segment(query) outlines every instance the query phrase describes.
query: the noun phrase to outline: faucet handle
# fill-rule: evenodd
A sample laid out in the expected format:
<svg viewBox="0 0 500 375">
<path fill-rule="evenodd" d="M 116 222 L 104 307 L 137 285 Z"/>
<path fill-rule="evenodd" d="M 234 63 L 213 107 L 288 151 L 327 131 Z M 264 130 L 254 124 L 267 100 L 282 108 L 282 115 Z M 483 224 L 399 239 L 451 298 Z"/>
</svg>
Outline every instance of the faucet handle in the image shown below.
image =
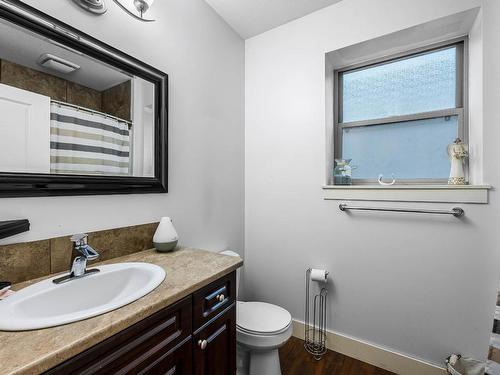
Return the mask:
<svg viewBox="0 0 500 375">
<path fill-rule="evenodd" d="M 87 240 L 88 236 L 87 234 L 74 234 L 70 239 L 73 243 L 73 248 L 79 253 L 87 260 L 94 260 L 99 257 L 99 253 L 92 248 L 92 247 L 87 244 Z"/>
<path fill-rule="evenodd" d="M 73 234 L 75 235 L 71 236 L 70 241 L 74 242 L 76 246 L 79 246 L 87 244 L 87 242 L 88 234 Z"/>
</svg>

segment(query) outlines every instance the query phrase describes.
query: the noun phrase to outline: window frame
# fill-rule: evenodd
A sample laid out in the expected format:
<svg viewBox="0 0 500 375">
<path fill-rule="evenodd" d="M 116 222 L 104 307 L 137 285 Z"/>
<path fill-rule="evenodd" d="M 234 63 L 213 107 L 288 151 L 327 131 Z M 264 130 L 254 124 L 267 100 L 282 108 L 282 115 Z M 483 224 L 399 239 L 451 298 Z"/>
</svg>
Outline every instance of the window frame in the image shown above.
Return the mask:
<svg viewBox="0 0 500 375">
<path fill-rule="evenodd" d="M 465 36 L 390 55 L 342 67 L 334 70 L 334 130 L 333 135 L 334 159 L 342 159 L 342 143 L 343 129 L 357 127 L 377 125 L 386 125 L 399 122 L 405 122 L 409 123 L 413 121 L 437 118 L 448 116 L 457 116 L 458 126 L 457 137 L 461 138 L 463 142 L 468 143 L 468 42 L 468 37 Z M 342 78 L 344 73 L 368 69 L 378 66 L 415 57 L 450 48 L 456 46 L 456 59 L 457 63 L 456 76 L 456 102 L 454 108 L 404 115 L 400 115 L 374 119 L 348 122 L 342 122 L 342 111 L 343 87 Z M 424 178 L 422 179 L 405 179 L 397 180 L 396 184 L 447 184 L 447 179 L 438 179 Z M 353 178 L 353 184 L 369 184 L 378 183 L 376 179 L 359 179 Z M 466 179 L 468 183 L 468 161 L 465 166 Z"/>
</svg>

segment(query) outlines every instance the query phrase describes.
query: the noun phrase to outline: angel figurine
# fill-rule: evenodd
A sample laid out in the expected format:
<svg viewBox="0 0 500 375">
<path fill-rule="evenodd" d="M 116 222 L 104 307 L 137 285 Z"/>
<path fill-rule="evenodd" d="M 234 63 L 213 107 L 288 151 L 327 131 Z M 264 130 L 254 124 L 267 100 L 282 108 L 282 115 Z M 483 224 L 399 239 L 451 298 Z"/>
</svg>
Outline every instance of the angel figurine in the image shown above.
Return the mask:
<svg viewBox="0 0 500 375">
<path fill-rule="evenodd" d="M 455 142 L 448 145 L 447 150 L 448 154 L 451 164 L 451 168 L 449 177 L 448 182 L 449 185 L 465 185 L 466 183 L 464 170 L 464 166 L 465 162 L 468 157 L 468 146 L 462 142 L 460 138 L 456 138 Z"/>
</svg>

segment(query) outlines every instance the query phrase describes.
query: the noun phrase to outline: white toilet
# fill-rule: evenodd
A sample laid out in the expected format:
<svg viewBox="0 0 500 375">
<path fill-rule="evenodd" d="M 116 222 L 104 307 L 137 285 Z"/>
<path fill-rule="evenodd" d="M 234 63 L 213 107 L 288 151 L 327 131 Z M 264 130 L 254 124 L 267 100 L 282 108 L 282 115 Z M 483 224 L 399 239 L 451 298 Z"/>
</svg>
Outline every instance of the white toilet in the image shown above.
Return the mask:
<svg viewBox="0 0 500 375">
<path fill-rule="evenodd" d="M 272 304 L 261 302 L 244 302 L 238 301 L 237 304 L 237 375 L 281 375 L 280 363 L 279 359 L 278 348 L 285 344 L 292 335 L 292 319 L 290 313 L 286 310 L 278 306 Z M 225 251 L 220 254 L 232 256 L 240 256 L 232 251 Z M 240 270 L 237 270 L 237 297 L 239 288 Z"/>
</svg>

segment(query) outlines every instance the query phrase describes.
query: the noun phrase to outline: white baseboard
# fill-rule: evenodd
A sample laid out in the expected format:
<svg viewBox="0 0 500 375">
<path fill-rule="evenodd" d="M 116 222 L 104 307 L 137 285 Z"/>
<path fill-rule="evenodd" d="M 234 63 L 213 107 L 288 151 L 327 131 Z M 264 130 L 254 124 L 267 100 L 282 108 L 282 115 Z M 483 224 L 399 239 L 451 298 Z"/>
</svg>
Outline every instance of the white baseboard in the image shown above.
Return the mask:
<svg viewBox="0 0 500 375">
<path fill-rule="evenodd" d="M 333 332 L 327 330 L 327 348 L 331 350 L 359 360 L 401 375 L 443 375 L 447 374 L 446 370 L 442 367 L 399 353 L 366 342 Z M 293 319 L 293 336 L 304 340 L 304 322 Z"/>
</svg>

